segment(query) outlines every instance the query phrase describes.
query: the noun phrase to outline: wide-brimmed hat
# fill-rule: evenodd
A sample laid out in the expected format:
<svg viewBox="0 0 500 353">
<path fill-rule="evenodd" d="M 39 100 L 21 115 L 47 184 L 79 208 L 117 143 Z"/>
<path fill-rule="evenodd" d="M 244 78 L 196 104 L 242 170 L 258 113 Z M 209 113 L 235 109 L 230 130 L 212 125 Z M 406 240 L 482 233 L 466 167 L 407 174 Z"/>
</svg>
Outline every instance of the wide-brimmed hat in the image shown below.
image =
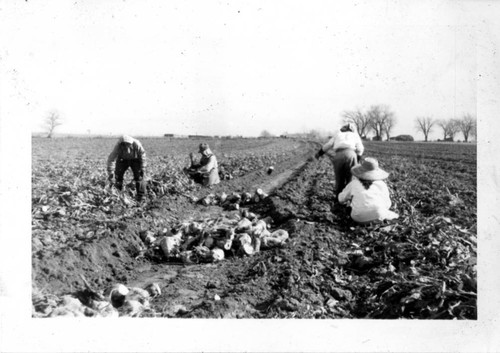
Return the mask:
<svg viewBox="0 0 500 353">
<path fill-rule="evenodd" d="M 376 159 L 368 157 L 369 158 L 365 158 L 361 164 L 350 169 L 353 175 L 360 179 L 373 181 L 386 179 L 390 174 L 379 168 L 378 162 Z"/>
<path fill-rule="evenodd" d="M 125 135 L 124 135 L 120 138 L 121 142 L 125 143 L 132 144 L 134 140 L 131 136 Z"/>
<path fill-rule="evenodd" d="M 207 150 L 209 150 L 209 145 L 206 143 L 201 143 L 199 146 L 199 153 L 201 153 Z"/>
</svg>

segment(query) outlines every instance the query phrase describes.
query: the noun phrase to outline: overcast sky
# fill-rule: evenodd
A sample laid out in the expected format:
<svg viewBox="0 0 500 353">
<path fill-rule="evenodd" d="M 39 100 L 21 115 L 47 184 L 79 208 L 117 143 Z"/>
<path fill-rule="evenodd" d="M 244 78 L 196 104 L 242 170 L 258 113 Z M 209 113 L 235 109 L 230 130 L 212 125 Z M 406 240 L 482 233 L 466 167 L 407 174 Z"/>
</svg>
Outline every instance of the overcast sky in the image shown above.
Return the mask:
<svg viewBox="0 0 500 353">
<path fill-rule="evenodd" d="M 103 1 L 13 2 L 2 9 L 10 12 L 5 24 L 13 31 L 2 51 L 9 101 L 14 104 L 8 116 L 28 120 L 27 127 L 32 131 L 40 131 L 43 119 L 50 110 L 58 110 L 65 123 L 57 129 L 59 133 L 157 135 L 166 133 L 257 136 L 264 128 L 274 134 L 300 132 L 316 129 L 328 131 L 335 129 L 344 110 L 364 109 L 374 104 L 386 104 L 396 113 L 397 123 L 392 134 L 413 134 L 418 140 L 424 137 L 415 130 L 415 117 L 422 116 L 441 118 L 459 117 L 465 113 L 476 114 L 478 68 L 476 53 L 478 16 L 472 3 L 457 1 L 204 1 L 140 1 L 109 0 Z M 435 139 L 442 136 L 440 129 L 436 128 Z"/>
</svg>

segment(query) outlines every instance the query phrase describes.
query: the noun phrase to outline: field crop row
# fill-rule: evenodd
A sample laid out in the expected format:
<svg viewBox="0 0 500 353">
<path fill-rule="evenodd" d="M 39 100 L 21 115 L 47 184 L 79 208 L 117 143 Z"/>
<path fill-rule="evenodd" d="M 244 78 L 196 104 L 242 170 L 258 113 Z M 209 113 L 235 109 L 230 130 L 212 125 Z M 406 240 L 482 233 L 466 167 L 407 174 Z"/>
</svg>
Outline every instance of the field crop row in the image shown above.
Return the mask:
<svg viewBox="0 0 500 353">
<path fill-rule="evenodd" d="M 331 164 L 325 162 L 297 181 L 277 191 L 277 196 L 287 201 L 287 211 L 280 215 L 285 218 L 290 214 L 301 219 L 312 221 L 312 225 L 305 224 L 295 231 L 288 229 L 293 234 L 314 234 L 309 245 L 301 235 L 296 242 L 305 244 L 298 252 L 309 261 L 297 261 L 293 250 L 283 250 L 280 255 L 288 263 L 287 270 L 295 278 L 300 278 L 303 273 L 315 274 L 318 278 L 289 283 L 283 288 L 283 297 L 294 297 L 308 305 L 311 309 L 300 314 L 301 317 L 419 318 L 424 319 L 477 319 L 477 204 L 476 151 L 474 145 L 456 145 L 458 150 L 450 154 L 451 144 L 440 151 L 441 145 L 404 143 L 367 142 L 365 155 L 377 158 L 382 168 L 390 173 L 388 181 L 393 203 L 392 209 L 400 215 L 399 219 L 385 224 L 366 226 L 358 226 L 350 220 L 346 209 L 332 204 L 334 180 Z M 315 288 L 316 297 L 320 293 L 323 302 L 329 302 L 332 306 L 324 309 L 302 293 L 306 287 Z M 295 315 L 276 310 L 276 317 L 290 317 Z M 310 199 L 304 199 L 304 194 L 310 195 Z M 298 189 L 298 185 L 306 190 Z"/>
<path fill-rule="evenodd" d="M 289 242 L 282 248 L 270 250 L 248 258 L 225 262 L 212 269 L 197 268 L 198 273 L 217 274 L 221 286 L 229 293 L 238 292 L 242 306 L 262 300 L 249 315 L 253 317 L 376 318 L 473 319 L 477 317 L 477 270 L 477 207 L 476 146 L 471 144 L 365 142 L 365 156 L 378 158 L 381 167 L 390 173 L 388 180 L 394 210 L 400 214 L 400 219 L 389 223 L 367 226 L 356 225 L 350 220 L 346 209 L 333 203 L 334 187 L 333 169 L 327 158 L 310 162 L 264 202 L 252 206 L 260 216 L 271 216 L 277 226 L 290 232 Z M 90 281 L 96 285 L 129 278 L 125 263 L 135 264 L 142 247 L 138 234 L 145 231 L 159 232 L 194 215 L 207 216 L 203 206 L 193 204 L 189 195 L 241 191 L 267 178 L 265 171 L 270 164 L 283 171 L 305 158 L 313 150 L 304 150 L 305 143 L 290 139 L 208 140 L 220 163 L 234 178 L 206 191 L 180 172 L 187 165 L 189 152 L 196 152 L 200 141 L 184 139 L 141 139 L 148 153 L 149 197 L 145 207 L 135 207 L 131 183 L 122 194 L 106 185 L 105 161 L 115 141 L 111 139 L 33 139 L 32 201 L 34 282 L 38 286 L 48 286 L 61 291 L 78 288 L 78 274 L 94 274 Z M 204 306 L 197 306 L 188 317 L 219 317 L 221 312 L 204 311 Z M 171 295 L 175 295 L 176 286 L 171 282 Z M 200 293 L 205 292 L 205 283 L 201 282 Z M 161 313 L 149 312 L 149 316 L 161 316 Z M 208 208 L 206 212 L 224 212 Z M 166 296 L 164 300 L 180 300 Z M 194 286 L 190 276 L 185 279 Z"/>
<path fill-rule="evenodd" d="M 386 156 L 405 157 L 423 162 L 424 161 L 428 162 L 435 161 L 454 162 L 471 166 L 476 166 L 476 144 L 468 143 L 433 143 L 415 142 L 411 143 L 395 142 L 374 142 L 366 141 L 365 144 L 369 152 L 372 151 L 380 156 Z"/>
<path fill-rule="evenodd" d="M 134 206 L 133 187 L 130 170 L 126 175 L 125 180 L 129 184 L 122 194 L 107 185 L 106 160 L 116 141 L 115 139 L 84 138 L 78 139 L 47 139 L 35 138 L 32 142 L 32 208 L 33 252 L 41 256 L 62 248 L 77 247 L 84 241 L 94 241 L 110 235 L 120 222 L 132 222 L 138 218 L 150 219 L 150 224 L 161 227 L 150 213 Z M 188 152 L 196 153 L 201 140 L 149 138 L 141 140 L 148 156 L 147 174 L 149 179 L 148 188 L 150 203 L 165 197 L 189 197 L 191 193 L 200 191 L 201 187 L 186 176 L 181 170 L 189 164 Z M 208 140 L 215 154 L 217 154 L 220 167 L 238 177 L 254 170 L 267 167 L 291 157 L 298 145 L 297 141 L 287 140 L 266 140 L 252 139 L 238 140 Z"/>
</svg>

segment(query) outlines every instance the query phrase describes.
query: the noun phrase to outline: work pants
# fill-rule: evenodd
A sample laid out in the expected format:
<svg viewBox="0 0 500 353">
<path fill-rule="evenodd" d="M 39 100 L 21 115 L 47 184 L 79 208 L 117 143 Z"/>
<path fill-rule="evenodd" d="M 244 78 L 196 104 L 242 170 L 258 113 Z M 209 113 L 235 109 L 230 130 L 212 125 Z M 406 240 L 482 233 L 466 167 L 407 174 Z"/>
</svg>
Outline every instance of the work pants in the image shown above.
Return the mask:
<svg viewBox="0 0 500 353">
<path fill-rule="evenodd" d="M 125 160 L 121 159 L 116 161 L 115 172 L 116 188 L 122 191 L 123 187 L 123 181 L 125 172 L 130 168 L 132 169 L 133 176 L 135 183 L 137 194 L 137 199 L 141 200 L 146 193 L 146 183 L 143 178 L 142 161 L 136 159 L 132 160 Z"/>
<path fill-rule="evenodd" d="M 353 149 L 344 149 L 336 151 L 332 159 L 333 164 L 334 168 L 334 172 L 336 181 L 336 197 L 352 179 L 351 168 L 357 164 L 357 155 Z"/>
</svg>

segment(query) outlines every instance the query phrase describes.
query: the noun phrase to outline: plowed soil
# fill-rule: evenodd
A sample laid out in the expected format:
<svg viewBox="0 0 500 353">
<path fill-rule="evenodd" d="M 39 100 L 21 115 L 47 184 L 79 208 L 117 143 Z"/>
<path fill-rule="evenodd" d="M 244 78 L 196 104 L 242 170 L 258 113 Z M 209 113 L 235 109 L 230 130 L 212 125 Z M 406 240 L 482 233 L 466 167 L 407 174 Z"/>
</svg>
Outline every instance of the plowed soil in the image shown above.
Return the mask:
<svg viewBox="0 0 500 353">
<path fill-rule="evenodd" d="M 311 158 L 319 146 L 317 142 L 296 141 L 293 153 L 274 165 L 274 170 L 270 175 L 262 168 L 248 172 L 209 189 L 197 188 L 184 194 L 174 194 L 148 201 L 134 208 L 134 218 L 100 220 L 87 216 L 76 220 L 52 215 L 51 224 L 55 231 L 78 225 L 102 223 L 107 231 L 106 236 L 95 239 L 79 233 L 77 227 L 73 238 L 51 247 L 52 238 L 38 237 L 33 240 L 33 285 L 36 291 L 57 296 L 76 293 L 84 289 L 83 276 L 97 291 L 117 282 L 132 287 L 142 287 L 151 282 L 159 283 L 162 294 L 151 301 L 151 309 L 142 316 L 189 318 L 358 318 L 371 317 L 392 318 L 424 315 L 421 307 L 413 308 L 410 301 L 406 309 L 400 306 L 401 299 L 409 293 L 410 288 L 400 288 L 400 297 L 388 297 L 386 291 L 398 289 L 394 281 L 384 280 L 383 269 L 390 265 L 401 271 L 411 265 L 412 258 L 403 259 L 396 256 L 388 260 L 388 240 L 400 235 L 399 231 L 391 233 L 388 225 L 357 226 L 349 218 L 348 210 L 334 202 L 334 179 L 332 166 L 328 155 L 319 160 Z M 193 196 L 199 199 L 210 193 L 214 194 L 250 191 L 261 188 L 270 196 L 257 203 L 243 206 L 260 217 L 272 217 L 272 229 L 285 229 L 291 236 L 284 246 L 262 251 L 251 256 L 229 256 L 219 263 L 186 264 L 146 255 L 139 250 L 145 247 L 139 233 L 151 227 L 151 219 L 162 220 L 166 225 L 231 215 L 241 211 L 229 211 L 219 206 L 204 206 L 193 201 Z M 475 185 L 475 159 L 469 164 L 465 163 L 463 174 Z M 470 210 L 471 222 L 462 222 L 461 226 L 473 235 L 475 228 L 475 209 Z M 475 186 L 470 194 L 460 194 L 462 201 L 467 197 L 475 206 Z M 396 198 L 395 203 L 403 217 L 406 209 Z M 381 243 L 375 243 L 371 234 L 377 234 Z M 464 291 L 475 292 L 474 285 L 469 285 Z M 467 315 L 475 316 L 475 301 L 471 310 Z M 425 212 L 425 205 L 416 205 L 420 212 Z M 368 248 L 359 240 L 370 241 Z M 384 159 L 383 150 L 376 157 Z M 392 168 L 387 161 L 384 169 Z M 371 281 L 374 287 L 364 286 Z M 376 296 L 378 305 L 372 304 Z"/>
</svg>

